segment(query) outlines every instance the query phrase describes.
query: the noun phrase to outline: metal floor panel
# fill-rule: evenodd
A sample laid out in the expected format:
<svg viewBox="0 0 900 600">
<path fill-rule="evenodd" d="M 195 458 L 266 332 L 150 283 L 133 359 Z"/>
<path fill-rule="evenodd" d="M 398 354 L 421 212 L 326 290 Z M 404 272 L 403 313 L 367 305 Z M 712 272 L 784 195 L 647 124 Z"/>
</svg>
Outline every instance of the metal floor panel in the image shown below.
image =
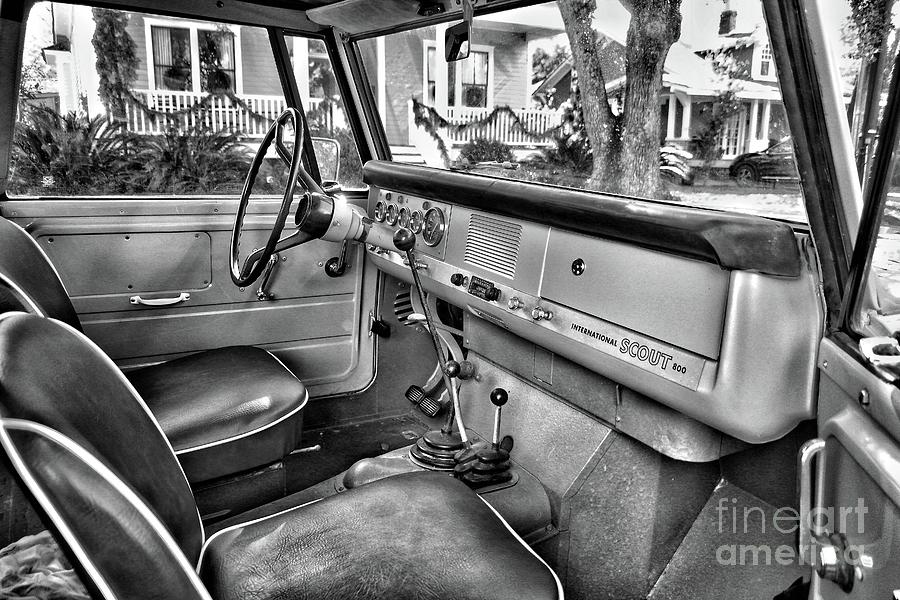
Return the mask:
<svg viewBox="0 0 900 600">
<path fill-rule="evenodd" d="M 797 513 L 770 505 L 730 483 L 724 483 L 713 493 L 648 597 L 654 600 L 686 599 L 699 600 L 707 599 L 752 600 L 770 599 L 788 587 L 798 577 L 810 575 L 810 567 L 800 567 L 794 548 L 795 542 L 794 523 L 786 517 Z"/>
</svg>

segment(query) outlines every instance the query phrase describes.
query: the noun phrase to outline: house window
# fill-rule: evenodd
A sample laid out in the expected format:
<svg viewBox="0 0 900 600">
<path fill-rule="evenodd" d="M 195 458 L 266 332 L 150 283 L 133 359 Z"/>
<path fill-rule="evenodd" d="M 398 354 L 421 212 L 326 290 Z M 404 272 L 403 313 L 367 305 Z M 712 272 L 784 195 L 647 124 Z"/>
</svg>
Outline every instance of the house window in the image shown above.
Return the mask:
<svg viewBox="0 0 900 600">
<path fill-rule="evenodd" d="M 772 64 L 772 53 L 769 44 L 766 44 L 762 49 L 760 55 L 760 77 L 769 77 Z"/>
<path fill-rule="evenodd" d="M 464 107 L 485 108 L 489 106 L 492 98 L 490 86 L 492 57 L 492 49 L 483 45 L 479 50 L 472 50 L 467 59 L 447 63 L 447 107 Z M 434 42 L 428 40 L 425 46 L 424 83 L 423 96 L 427 104 L 437 105 L 437 96 L 438 60 L 443 60 L 437 53 Z"/>
<path fill-rule="evenodd" d="M 157 90 L 168 90 L 201 93 L 243 92 L 241 83 L 239 37 L 236 33 L 237 29 L 215 24 L 176 23 L 174 19 L 170 22 L 153 19 L 144 19 L 147 26 L 147 53 L 151 74 L 150 87 Z"/>
<path fill-rule="evenodd" d="M 199 50 L 199 60 L 201 76 L 201 92 L 215 92 L 227 90 L 235 92 L 235 60 L 234 35 L 229 31 L 214 30 L 214 31 L 205 30 L 198 32 Z"/>
<path fill-rule="evenodd" d="M 183 91 L 192 91 L 190 30 L 183 28 L 151 26 L 153 54 L 152 58 L 156 84 L 157 89 Z"/>
<path fill-rule="evenodd" d="M 487 52 L 472 51 L 467 59 L 460 66 L 462 83 L 461 98 L 465 107 L 487 107 L 489 64 L 489 56 Z"/>
<path fill-rule="evenodd" d="M 426 103 L 430 105 L 434 105 L 436 98 L 436 67 L 435 63 L 436 49 L 435 47 L 427 47 L 426 76 Z"/>
</svg>

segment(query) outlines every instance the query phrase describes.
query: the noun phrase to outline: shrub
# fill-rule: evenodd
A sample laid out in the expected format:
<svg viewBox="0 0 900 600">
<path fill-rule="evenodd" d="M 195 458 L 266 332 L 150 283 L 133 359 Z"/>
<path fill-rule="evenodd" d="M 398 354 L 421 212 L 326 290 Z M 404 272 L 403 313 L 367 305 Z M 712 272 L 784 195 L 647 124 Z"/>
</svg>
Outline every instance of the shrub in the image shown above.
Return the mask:
<svg viewBox="0 0 900 600">
<path fill-rule="evenodd" d="M 130 187 L 139 192 L 179 194 L 192 193 L 234 193 L 239 191 L 249 169 L 250 157 L 247 148 L 238 142 L 237 133 L 215 132 L 206 127 L 198 126 L 182 131 L 171 126 L 162 136 L 141 136 L 138 156 L 139 170 L 131 174 Z"/>
<path fill-rule="evenodd" d="M 91 119 L 73 112 L 62 116 L 50 108 L 22 104 L 21 117 L 15 129 L 10 191 L 19 194 L 55 194 L 70 195 L 107 193 L 129 154 L 120 125 L 110 124 L 103 116 Z"/>
<path fill-rule="evenodd" d="M 460 149 L 459 160 L 465 159 L 472 163 L 488 161 L 503 162 L 510 162 L 514 160 L 513 154 L 511 148 L 503 142 L 485 139 L 477 139 L 468 142 Z"/>
</svg>

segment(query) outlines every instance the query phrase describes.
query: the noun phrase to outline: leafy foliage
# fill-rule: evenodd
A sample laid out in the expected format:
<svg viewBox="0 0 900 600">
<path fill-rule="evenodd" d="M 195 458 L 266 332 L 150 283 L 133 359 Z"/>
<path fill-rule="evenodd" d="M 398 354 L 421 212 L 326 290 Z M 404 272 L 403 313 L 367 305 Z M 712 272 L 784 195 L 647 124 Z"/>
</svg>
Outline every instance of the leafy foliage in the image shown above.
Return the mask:
<svg viewBox="0 0 900 600">
<path fill-rule="evenodd" d="M 693 141 L 694 156 L 704 161 L 707 170 L 711 167 L 711 163 L 721 157 L 723 153 L 721 142 L 727 122 L 742 108 L 738 93 L 741 89 L 741 81 L 749 77 L 749 65 L 735 60 L 732 53 L 727 50 L 722 50 L 705 57 L 712 62 L 714 71 L 719 75 L 722 83 L 719 92 L 712 101 L 699 104 L 696 117 L 698 123 L 702 123 Z"/>
<path fill-rule="evenodd" d="M 42 107 L 24 106 L 15 133 L 10 190 L 18 194 L 53 193 L 69 195 L 103 193 L 109 191 L 123 164 L 127 163 L 129 152 L 119 126 L 109 124 L 103 117 L 91 119 L 71 113 L 62 116 L 50 108 Z"/>
<path fill-rule="evenodd" d="M 532 83 L 536 83 L 543 80 L 550 75 L 553 71 L 570 58 L 568 50 L 563 45 L 556 45 L 552 52 L 548 52 L 542 48 L 537 48 L 533 54 L 532 59 Z"/>
<path fill-rule="evenodd" d="M 136 75 L 137 59 L 135 43 L 127 31 L 128 15 L 121 11 L 94 7 L 93 14 L 95 29 L 92 41 L 97 58 L 96 66 L 99 79 L 99 94 L 102 101 L 114 119 L 124 119 L 127 102 L 132 96 L 131 87 Z"/>
<path fill-rule="evenodd" d="M 346 188 L 361 188 L 365 186 L 363 182 L 363 166 L 356 148 L 355 141 L 351 131 L 346 128 L 335 128 L 332 133 L 331 137 L 337 141 L 340 147 L 339 170 L 339 178 L 342 185 Z"/>
<path fill-rule="evenodd" d="M 146 194 L 151 193 L 235 193 L 239 191 L 250 163 L 247 148 L 238 142 L 237 134 L 211 131 L 203 126 L 183 131 L 170 128 L 163 136 L 137 136 L 126 131 L 120 123 L 110 122 L 103 117 L 91 119 L 72 113 L 60 116 L 50 108 L 28 106 L 25 110 L 22 121 L 16 129 L 10 191 L 17 194 L 41 194 L 82 195 L 120 193 Z"/>
<path fill-rule="evenodd" d="M 162 136 L 144 136 L 138 140 L 140 148 L 137 154 L 138 169 L 129 173 L 129 187 L 135 190 L 154 193 L 189 194 L 196 193 L 232 193 L 239 192 L 250 163 L 247 148 L 239 143 L 236 133 L 215 132 L 203 126 L 182 130 L 171 127 Z"/>
<path fill-rule="evenodd" d="M 460 150 L 459 158 L 464 159 L 472 163 L 484 162 L 484 161 L 507 162 L 513 161 L 513 154 L 511 148 L 506 144 L 500 141 L 481 138 L 467 142 Z"/>
<path fill-rule="evenodd" d="M 24 99 L 31 98 L 44 91 L 47 81 L 52 78 L 52 70 L 40 56 L 36 56 L 29 63 L 23 64 L 20 78 L 19 95 L 19 99 Z"/>
<path fill-rule="evenodd" d="M 893 28 L 888 9 L 891 0 L 850 0 L 851 12 L 848 25 L 851 33 L 857 40 L 856 49 L 851 53 L 852 57 L 867 61 L 873 60 L 880 49 L 884 40 Z"/>
</svg>

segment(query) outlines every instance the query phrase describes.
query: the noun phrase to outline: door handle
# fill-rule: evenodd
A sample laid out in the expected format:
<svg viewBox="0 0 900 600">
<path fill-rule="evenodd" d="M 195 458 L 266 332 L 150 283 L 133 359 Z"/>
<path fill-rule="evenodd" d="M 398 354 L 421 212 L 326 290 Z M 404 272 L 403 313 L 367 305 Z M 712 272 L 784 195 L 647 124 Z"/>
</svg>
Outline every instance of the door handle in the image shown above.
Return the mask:
<svg viewBox="0 0 900 600">
<path fill-rule="evenodd" d="M 190 294 L 186 292 L 181 292 L 178 297 L 145 299 L 138 295 L 130 297 L 130 303 L 134 305 L 155 306 L 167 306 L 177 304 L 186 301 L 190 299 Z"/>
<path fill-rule="evenodd" d="M 812 467 L 813 461 L 817 454 L 825 448 L 825 439 L 815 438 L 804 443 L 798 453 L 798 484 L 797 489 L 799 497 L 799 530 L 798 543 L 801 562 L 809 565 L 814 564 L 814 558 L 812 552 L 812 532 L 810 527 L 814 525 L 811 520 L 814 489 L 813 488 L 813 471 Z"/>
</svg>

